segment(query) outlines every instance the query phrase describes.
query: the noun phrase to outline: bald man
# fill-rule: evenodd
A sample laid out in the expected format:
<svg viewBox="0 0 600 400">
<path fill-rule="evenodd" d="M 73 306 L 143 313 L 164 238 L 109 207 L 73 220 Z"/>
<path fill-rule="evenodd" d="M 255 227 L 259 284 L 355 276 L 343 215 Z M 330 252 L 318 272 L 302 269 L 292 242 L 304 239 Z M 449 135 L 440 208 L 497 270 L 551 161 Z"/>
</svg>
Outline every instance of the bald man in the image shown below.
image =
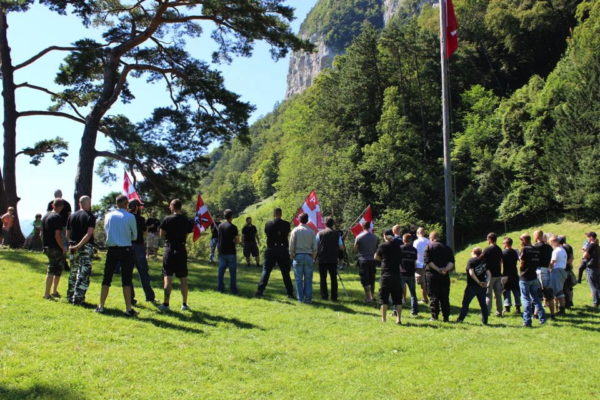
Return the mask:
<svg viewBox="0 0 600 400">
<path fill-rule="evenodd" d="M 67 237 L 69 241 L 69 254 L 72 259 L 72 264 L 68 284 L 67 299 L 71 304 L 79 305 L 84 302 L 86 293 L 88 289 L 92 270 L 92 263 L 94 239 L 94 231 L 96 223 L 96 218 L 91 212 L 91 198 L 88 196 L 82 196 L 79 200 L 80 209 L 69 216 L 67 226 Z"/>
</svg>

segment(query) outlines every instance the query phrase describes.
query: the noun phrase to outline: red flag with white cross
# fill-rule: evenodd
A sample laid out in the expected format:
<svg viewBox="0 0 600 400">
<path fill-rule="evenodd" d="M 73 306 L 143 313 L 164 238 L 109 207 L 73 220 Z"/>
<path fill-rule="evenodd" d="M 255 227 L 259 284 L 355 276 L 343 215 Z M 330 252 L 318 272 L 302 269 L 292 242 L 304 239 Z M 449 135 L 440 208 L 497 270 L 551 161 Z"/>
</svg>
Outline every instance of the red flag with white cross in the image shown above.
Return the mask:
<svg viewBox="0 0 600 400">
<path fill-rule="evenodd" d="M 197 199 L 196 212 L 194 220 L 193 239 L 194 242 L 198 240 L 203 232 L 207 230 L 214 222 L 211 215 L 200 194 L 199 194 Z"/>
<path fill-rule="evenodd" d="M 305 200 L 302 206 L 298 210 L 296 214 L 293 219 L 293 224 L 296 226 L 300 225 L 299 218 L 300 214 L 304 213 L 308 214 L 309 218 L 309 222 L 307 224 L 315 233 L 325 228 L 325 226 L 316 191 L 312 190 Z"/>
</svg>

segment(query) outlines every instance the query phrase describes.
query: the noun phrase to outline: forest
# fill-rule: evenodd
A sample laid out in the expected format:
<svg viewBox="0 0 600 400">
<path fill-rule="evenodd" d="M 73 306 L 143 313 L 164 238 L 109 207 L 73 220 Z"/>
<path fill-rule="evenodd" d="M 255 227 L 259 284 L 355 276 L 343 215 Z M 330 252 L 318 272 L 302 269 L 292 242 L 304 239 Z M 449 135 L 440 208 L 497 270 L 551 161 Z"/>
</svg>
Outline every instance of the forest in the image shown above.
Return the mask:
<svg viewBox="0 0 600 400">
<path fill-rule="evenodd" d="M 379 225 L 418 224 L 441 229 L 444 215 L 439 51 L 437 7 L 413 1 L 404 5 L 405 9 L 382 30 L 365 21 L 360 32 L 330 70 L 323 71 L 311 88 L 279 105 L 249 128 L 249 143 L 233 140 L 211 152 L 209 171 L 198 187 L 215 214 L 228 207 L 240 214 L 253 203 L 282 205 L 291 217 L 310 190 L 317 189 L 325 215 L 333 215 L 342 227 L 354 221 L 368 203 L 373 206 Z M 454 1 L 459 25 L 459 49 L 449 62 L 452 110 L 451 123 L 456 239 L 460 244 L 483 232 L 565 217 L 581 220 L 599 220 L 600 174 L 598 167 L 600 128 L 600 3 L 596 1 L 560 0 L 458 0 Z"/>
</svg>

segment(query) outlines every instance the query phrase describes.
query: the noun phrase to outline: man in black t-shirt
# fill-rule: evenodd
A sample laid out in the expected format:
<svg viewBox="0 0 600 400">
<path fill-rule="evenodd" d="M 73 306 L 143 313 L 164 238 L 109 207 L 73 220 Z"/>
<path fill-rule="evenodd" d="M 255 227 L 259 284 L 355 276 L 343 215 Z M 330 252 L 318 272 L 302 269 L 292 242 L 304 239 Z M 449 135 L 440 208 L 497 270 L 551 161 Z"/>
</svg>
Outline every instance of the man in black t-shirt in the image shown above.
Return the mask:
<svg viewBox="0 0 600 400">
<path fill-rule="evenodd" d="M 69 216 L 71 215 L 72 209 L 70 203 L 62 198 L 63 194 L 61 190 L 57 189 L 54 193 L 54 198 L 63 200 L 63 207 L 60 213 L 62 224 L 62 233 L 63 243 L 66 247 L 68 244 L 66 237 L 66 228 Z M 53 200 L 48 203 L 47 210 L 49 212 L 53 210 Z"/>
<path fill-rule="evenodd" d="M 142 205 L 140 201 L 134 198 L 128 205 L 129 212 L 133 214 L 136 220 L 137 234 L 137 238 L 132 241 L 132 248 L 135 268 L 137 268 L 141 283 L 145 294 L 145 298 L 147 302 L 155 302 L 155 294 L 151 286 L 151 279 L 149 273 L 149 269 L 146 254 L 145 240 L 144 236 L 147 229 L 146 219 L 141 216 L 141 209 Z M 136 304 L 135 293 L 133 286 L 132 287 L 132 304 Z"/>
<path fill-rule="evenodd" d="M 214 258 L 216 249 L 218 244 L 218 228 L 221 223 L 221 219 L 220 217 L 216 217 L 213 224 L 211 226 L 210 252 L 209 262 L 214 262 Z"/>
<path fill-rule="evenodd" d="M 597 234 L 594 232 L 588 232 L 586 236 L 588 243 L 584 253 L 583 258 L 586 262 L 586 269 L 588 285 L 589 285 L 592 297 L 593 306 L 597 308 L 600 307 L 600 249 L 598 243 Z"/>
<path fill-rule="evenodd" d="M 44 298 L 49 299 L 60 296 L 57 290 L 61 274 L 65 267 L 66 262 L 62 232 L 63 230 L 63 225 L 60 213 L 63 209 L 64 203 L 62 199 L 55 199 L 52 204 L 52 210 L 45 215 L 42 220 L 42 236 L 44 251 L 49 260 L 48 264 Z"/>
<path fill-rule="evenodd" d="M 537 277 L 537 270 L 540 265 L 540 253 L 538 248 L 531 245 L 531 238 L 527 233 L 520 236 L 521 246 L 521 250 L 519 271 L 520 279 L 519 283 L 521 295 L 521 299 L 523 306 L 523 325 L 530 328 L 532 324 L 532 311 L 534 305 L 538 312 L 538 316 L 541 324 L 546 323 L 546 315 L 540 297 L 540 283 Z"/>
<path fill-rule="evenodd" d="M 185 311 L 190 309 L 187 303 L 188 293 L 188 274 L 186 240 L 188 235 L 193 231 L 193 222 L 182 213 L 182 202 L 178 199 L 173 199 L 170 204 L 170 209 L 172 214 L 164 219 L 160 226 L 160 235 L 165 238 L 165 246 L 163 260 L 164 294 L 163 304 L 158 308 L 165 310 L 169 309 L 170 296 L 172 289 L 172 280 L 174 274 L 180 281 L 180 288 L 182 296 L 182 305 L 181 310 Z"/>
<path fill-rule="evenodd" d="M 335 222 L 332 217 L 328 217 L 325 222 L 326 228 L 318 232 L 317 237 L 317 258 L 319 266 L 320 282 L 320 292 L 322 300 L 329 300 L 329 295 L 327 285 L 327 276 L 329 275 L 331 286 L 331 301 L 338 301 L 337 264 L 339 252 L 343 250 L 343 246 L 341 237 L 337 231 L 333 229 Z"/>
<path fill-rule="evenodd" d="M 291 261 L 288 250 L 289 244 L 288 238 L 291 231 L 291 227 L 289 222 L 282 220 L 282 209 L 276 208 L 273 215 L 274 219 L 266 223 L 264 230 L 266 237 L 266 242 L 265 259 L 261 276 L 255 296 L 261 298 L 268 283 L 272 269 L 277 265 L 279 266 L 288 298 L 294 299 L 293 292 L 293 286 L 290 275 Z"/>
<path fill-rule="evenodd" d="M 159 233 L 160 221 L 159 219 L 151 217 L 146 220 L 147 233 L 146 240 L 147 258 L 150 259 L 156 260 L 158 255 L 159 239 Z"/>
<path fill-rule="evenodd" d="M 505 314 L 509 312 L 512 305 L 511 298 L 511 292 L 514 298 L 516 309 L 516 313 L 521 313 L 521 296 L 519 286 L 519 277 L 517 267 L 519 256 L 518 252 L 512 248 L 513 241 L 510 237 L 506 237 L 503 239 L 502 266 L 503 264 L 502 278 L 504 305 Z"/>
<path fill-rule="evenodd" d="M 567 243 L 567 237 L 561 234 L 558 238 L 560 244 L 565 250 L 567 254 L 567 261 L 566 270 L 568 274 L 568 278 L 566 279 L 563 287 L 563 291 L 565 295 L 565 308 L 569 309 L 573 307 L 573 290 L 575 279 L 576 279 L 573 270 L 574 251 L 571 245 Z"/>
<path fill-rule="evenodd" d="M 260 241 L 258 234 L 257 228 L 252 224 L 252 218 L 247 216 L 246 221 L 246 225 L 242 228 L 242 232 L 243 254 L 247 262 L 247 266 L 250 266 L 250 256 L 254 257 L 256 262 L 256 266 L 259 267 L 260 265 L 259 252 L 258 245 Z"/>
<path fill-rule="evenodd" d="M 431 321 L 437 321 L 439 314 L 441 308 L 444 322 L 449 322 L 450 306 L 449 296 L 450 290 L 450 281 L 449 274 L 454 268 L 454 252 L 447 246 L 440 242 L 439 235 L 436 231 L 430 233 L 430 242 L 425 249 L 424 258 L 424 263 L 426 267 L 426 281 L 428 293 L 430 299 Z"/>
<path fill-rule="evenodd" d="M 69 216 L 67 227 L 67 237 L 69 241 L 69 252 L 73 262 L 71 268 L 68 285 L 67 296 L 68 301 L 73 304 L 78 305 L 83 303 L 89 286 L 92 269 L 92 260 L 94 252 L 94 231 L 96 224 L 96 218 L 91 211 L 91 198 L 88 196 L 82 196 L 79 200 L 80 209 Z"/>
<path fill-rule="evenodd" d="M 491 314 L 492 308 L 492 297 L 495 297 L 496 309 L 496 316 L 498 317 L 502 316 L 502 290 L 501 275 L 502 251 L 496 243 L 497 241 L 497 236 L 493 231 L 487 235 L 488 248 L 486 247 L 481 256 L 482 262 L 486 263 L 487 268 L 491 274 L 491 279 L 488 283 L 486 297 L 487 295 L 488 315 Z"/>
<path fill-rule="evenodd" d="M 224 216 L 226 221 L 220 224 L 218 230 L 218 248 L 219 256 L 218 281 L 217 290 L 222 293 L 225 291 L 224 280 L 224 275 L 226 270 L 229 269 L 230 277 L 230 290 L 232 294 L 238 294 L 237 283 L 237 262 L 236 245 L 240 243 L 240 238 L 237 226 L 232 223 L 233 214 L 232 210 L 228 209 L 224 211 Z"/>
<path fill-rule="evenodd" d="M 471 254 L 472 258 L 468 261 L 466 270 L 467 274 L 467 285 L 464 292 L 460 314 L 457 320 L 458 323 L 463 322 L 468 313 L 469 306 L 473 298 L 477 296 L 481 311 L 482 324 L 487 325 L 489 312 L 486 302 L 486 290 L 492 277 L 491 271 L 487 268 L 487 264 L 481 259 L 482 251 L 480 247 L 475 247 Z"/>
<path fill-rule="evenodd" d="M 402 252 L 397 241 L 394 240 L 394 234 L 392 230 L 386 230 L 383 235 L 384 243 L 379 246 L 375 254 L 374 259 L 381 262 L 381 271 L 379 295 L 382 322 L 386 322 L 388 305 L 388 300 L 391 296 L 396 312 L 396 323 L 401 325 L 402 297 L 402 291 L 400 271 L 400 266 L 402 259 Z"/>
<path fill-rule="evenodd" d="M 418 301 L 416 291 L 416 281 L 415 276 L 417 257 L 417 251 L 412 244 L 413 240 L 413 237 L 411 233 L 405 233 L 402 237 L 402 245 L 400 246 L 402 257 L 401 266 L 401 279 L 403 291 L 408 286 L 411 298 L 411 316 L 418 316 Z"/>
</svg>

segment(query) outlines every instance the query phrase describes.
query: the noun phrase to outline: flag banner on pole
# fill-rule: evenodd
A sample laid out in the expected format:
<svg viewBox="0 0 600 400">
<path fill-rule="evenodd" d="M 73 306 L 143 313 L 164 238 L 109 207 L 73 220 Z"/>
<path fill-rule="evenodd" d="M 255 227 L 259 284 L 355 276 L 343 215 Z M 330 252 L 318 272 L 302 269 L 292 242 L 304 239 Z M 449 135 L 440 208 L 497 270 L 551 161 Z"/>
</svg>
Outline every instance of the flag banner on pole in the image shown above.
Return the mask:
<svg viewBox="0 0 600 400">
<path fill-rule="evenodd" d="M 130 201 L 135 199 L 141 202 L 141 200 L 127 172 L 128 171 L 124 171 L 123 193 L 123 194 L 127 196 Z"/>
<path fill-rule="evenodd" d="M 446 32 L 447 36 L 446 49 L 446 58 L 450 58 L 454 52 L 458 49 L 458 24 L 453 5 L 451 0 L 446 0 L 446 12 L 447 16 L 446 23 Z"/>
<path fill-rule="evenodd" d="M 212 217 L 209 212 L 207 207 L 204 203 L 202 198 L 200 194 L 199 194 L 197 199 L 196 212 L 194 220 L 193 239 L 194 242 L 198 240 L 203 232 L 207 230 L 210 226 L 214 224 Z"/>
<path fill-rule="evenodd" d="M 298 210 L 296 214 L 293 219 L 293 224 L 296 226 L 300 225 L 299 217 L 301 213 L 307 213 L 309 217 L 309 221 L 306 225 L 316 232 L 325 228 L 325 226 L 320 208 L 320 205 L 318 200 L 316 191 L 313 190 L 307 197 L 304 203 Z"/>
<path fill-rule="evenodd" d="M 350 229 L 355 238 L 356 237 L 363 231 L 363 229 L 362 224 L 366 222 L 370 222 L 370 227 L 369 231 L 372 232 L 374 227 L 371 206 L 369 205 L 365 210 L 361 216 L 358 223 L 356 224 Z"/>
</svg>

